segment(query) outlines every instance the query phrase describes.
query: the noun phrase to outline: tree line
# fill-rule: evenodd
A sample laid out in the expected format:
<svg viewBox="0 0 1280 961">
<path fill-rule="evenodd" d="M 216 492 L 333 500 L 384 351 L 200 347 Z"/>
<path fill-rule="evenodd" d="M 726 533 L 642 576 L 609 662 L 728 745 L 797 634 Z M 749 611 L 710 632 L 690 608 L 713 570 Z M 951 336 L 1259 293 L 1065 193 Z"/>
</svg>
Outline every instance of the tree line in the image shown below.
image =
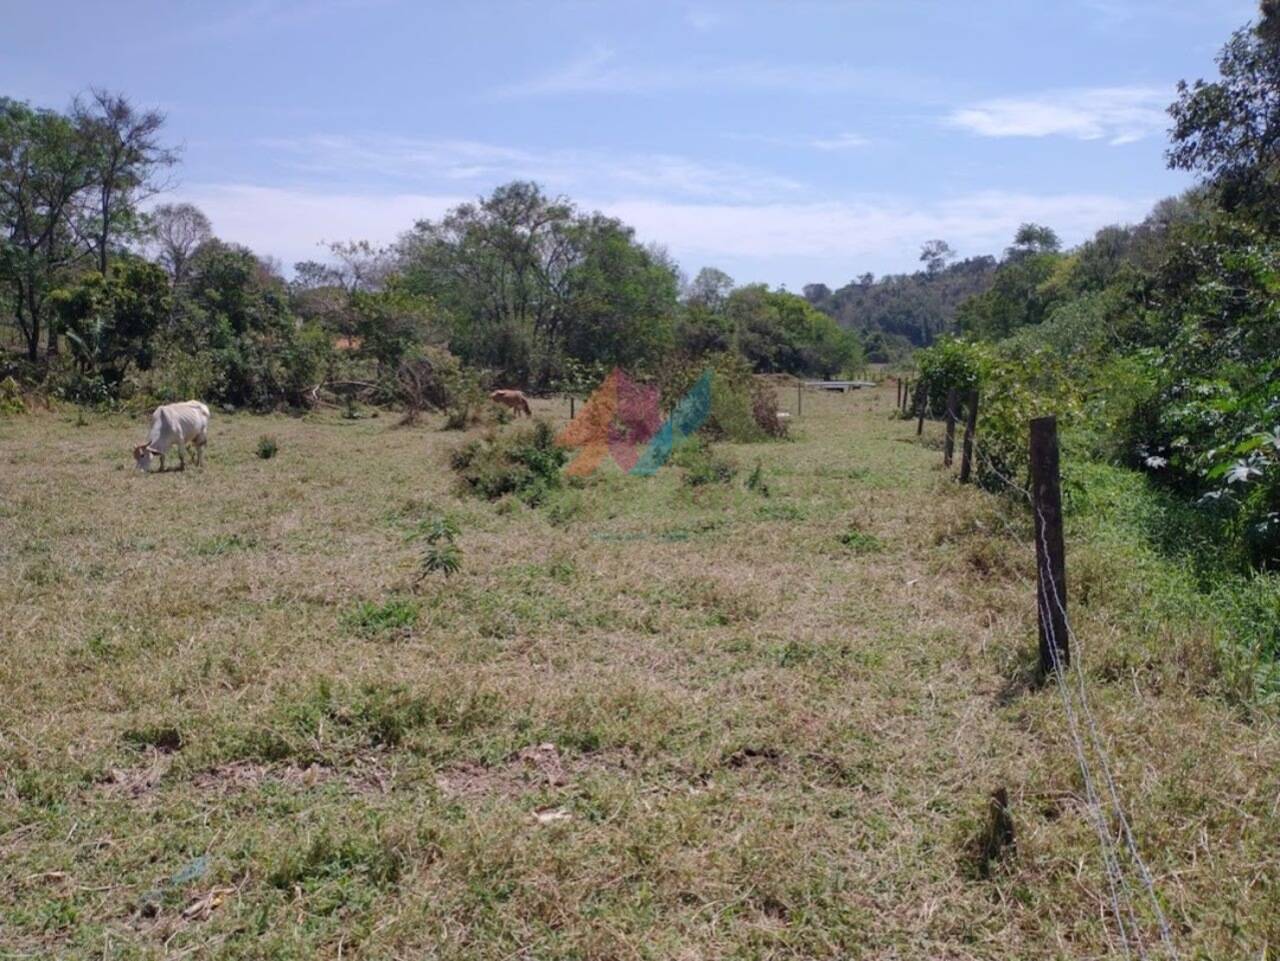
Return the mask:
<svg viewBox="0 0 1280 961">
<path fill-rule="evenodd" d="M 761 285 L 736 286 L 723 272 L 708 268 L 688 283 L 663 248 L 639 243 L 631 227 L 525 182 L 512 182 L 435 220 L 420 220 L 385 249 L 360 241 L 330 245 L 326 258 L 296 264 L 289 280 L 273 261 L 216 237 L 206 215 L 188 203 L 154 203 L 179 155 L 162 142 L 163 115 L 137 108 L 121 95 L 95 90 L 62 113 L 0 98 L 0 322 L 17 334 L 0 370 L 78 401 L 110 402 L 125 397 L 200 397 L 236 407 L 305 406 L 334 391 L 382 403 L 439 404 L 448 391 L 442 382 L 526 387 L 535 390 L 580 389 L 617 364 L 644 378 L 709 355 L 733 353 L 755 371 L 832 377 L 862 364 L 861 341 L 801 297 Z"/>
<path fill-rule="evenodd" d="M 989 288 L 960 303 L 955 316 L 961 339 L 940 343 L 917 357 L 936 394 L 952 382 L 983 381 L 982 437 L 999 473 L 1015 477 L 1025 465 L 1025 418 L 1034 413 L 1058 413 L 1081 452 L 1138 468 L 1158 484 L 1196 504 L 1224 552 L 1240 563 L 1273 570 L 1280 562 L 1280 1 L 1266 0 L 1258 20 L 1235 32 L 1217 57 L 1218 78 L 1180 84 L 1170 111 L 1169 167 L 1196 173 L 1199 183 L 1180 197 L 1162 200 L 1140 224 L 1105 227 L 1076 249 L 1064 250 L 1051 230 L 1025 224 L 996 268 Z"/>
</svg>

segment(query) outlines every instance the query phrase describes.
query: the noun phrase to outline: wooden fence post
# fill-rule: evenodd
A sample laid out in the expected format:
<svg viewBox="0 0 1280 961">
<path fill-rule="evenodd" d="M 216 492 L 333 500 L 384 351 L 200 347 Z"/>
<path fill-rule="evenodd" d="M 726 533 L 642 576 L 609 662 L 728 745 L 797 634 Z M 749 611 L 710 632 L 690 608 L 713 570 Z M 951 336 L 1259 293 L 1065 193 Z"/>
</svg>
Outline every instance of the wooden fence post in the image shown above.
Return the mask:
<svg viewBox="0 0 1280 961">
<path fill-rule="evenodd" d="M 901 411 L 904 416 L 909 416 L 910 407 L 909 404 L 909 397 L 912 384 L 912 380 L 909 378 L 905 381 L 901 405 Z"/>
<path fill-rule="evenodd" d="M 797 416 L 802 415 L 802 401 L 803 381 L 799 380 L 797 382 Z"/>
<path fill-rule="evenodd" d="M 1039 626 L 1039 668 L 1042 679 L 1070 662 L 1066 609 L 1065 547 L 1064 542 L 1059 463 L 1059 449 L 1055 416 L 1035 418 L 1030 423 L 1030 459 L 1037 557 L 1037 603 Z"/>
<path fill-rule="evenodd" d="M 972 389 L 965 396 L 966 415 L 965 432 L 962 451 L 962 459 L 959 479 L 961 483 L 968 483 L 970 480 L 974 441 L 976 428 L 979 397 L 977 389 Z"/>
<path fill-rule="evenodd" d="M 896 387 L 897 391 L 895 407 L 901 408 L 902 404 L 902 398 L 904 383 L 902 377 L 895 378 L 896 382 Z"/>
<path fill-rule="evenodd" d="M 958 402 L 958 392 L 956 388 L 949 388 L 946 399 L 945 424 L 944 459 L 944 466 L 950 467 L 953 461 L 956 415 L 956 409 Z"/>
<path fill-rule="evenodd" d="M 918 414 L 917 437 L 922 434 L 924 422 L 929 402 L 927 387 L 924 391 L 917 391 L 921 394 L 918 400 L 919 411 Z"/>
<path fill-rule="evenodd" d="M 575 416 L 575 399 L 574 395 L 570 394 L 570 420 L 573 420 Z"/>
</svg>

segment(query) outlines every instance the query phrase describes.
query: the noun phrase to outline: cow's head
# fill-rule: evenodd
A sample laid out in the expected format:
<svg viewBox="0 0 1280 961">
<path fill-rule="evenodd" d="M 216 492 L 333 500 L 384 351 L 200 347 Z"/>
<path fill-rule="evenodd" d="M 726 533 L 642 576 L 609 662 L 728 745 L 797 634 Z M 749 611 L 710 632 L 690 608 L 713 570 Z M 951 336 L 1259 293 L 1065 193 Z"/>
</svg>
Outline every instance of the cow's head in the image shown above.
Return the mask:
<svg viewBox="0 0 1280 961">
<path fill-rule="evenodd" d="M 160 454 L 158 451 L 146 444 L 141 444 L 133 449 L 133 454 L 135 461 L 135 465 L 139 471 L 148 472 L 150 467 L 152 456 Z"/>
</svg>

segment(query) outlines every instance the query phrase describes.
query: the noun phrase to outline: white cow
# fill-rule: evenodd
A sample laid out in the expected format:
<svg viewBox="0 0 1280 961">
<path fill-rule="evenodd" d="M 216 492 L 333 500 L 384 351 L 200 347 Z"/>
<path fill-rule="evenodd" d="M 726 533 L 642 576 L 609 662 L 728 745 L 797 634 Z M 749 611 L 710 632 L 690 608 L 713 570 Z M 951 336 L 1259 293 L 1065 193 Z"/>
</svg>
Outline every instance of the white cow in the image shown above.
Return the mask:
<svg viewBox="0 0 1280 961">
<path fill-rule="evenodd" d="M 138 470 L 148 472 L 154 455 L 160 458 L 160 470 L 164 471 L 164 459 L 167 452 L 176 445 L 181 469 L 185 469 L 184 449 L 191 444 L 194 448 L 193 458 L 198 467 L 202 465 L 210 414 L 208 407 L 199 401 L 190 400 L 185 402 L 164 405 L 156 409 L 152 416 L 150 432 L 146 442 L 134 448 L 133 453 Z"/>
</svg>

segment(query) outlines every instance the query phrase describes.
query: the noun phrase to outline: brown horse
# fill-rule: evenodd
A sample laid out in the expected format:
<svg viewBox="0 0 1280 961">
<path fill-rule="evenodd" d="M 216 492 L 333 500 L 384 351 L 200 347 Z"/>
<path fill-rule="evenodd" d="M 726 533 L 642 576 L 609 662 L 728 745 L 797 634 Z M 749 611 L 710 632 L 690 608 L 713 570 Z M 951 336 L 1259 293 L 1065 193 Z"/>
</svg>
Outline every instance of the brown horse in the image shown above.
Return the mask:
<svg viewBox="0 0 1280 961">
<path fill-rule="evenodd" d="M 504 405 L 512 410 L 518 415 L 522 413 L 531 417 L 532 413 L 526 396 L 522 391 L 507 389 L 494 390 L 489 396 L 492 402 Z"/>
</svg>

